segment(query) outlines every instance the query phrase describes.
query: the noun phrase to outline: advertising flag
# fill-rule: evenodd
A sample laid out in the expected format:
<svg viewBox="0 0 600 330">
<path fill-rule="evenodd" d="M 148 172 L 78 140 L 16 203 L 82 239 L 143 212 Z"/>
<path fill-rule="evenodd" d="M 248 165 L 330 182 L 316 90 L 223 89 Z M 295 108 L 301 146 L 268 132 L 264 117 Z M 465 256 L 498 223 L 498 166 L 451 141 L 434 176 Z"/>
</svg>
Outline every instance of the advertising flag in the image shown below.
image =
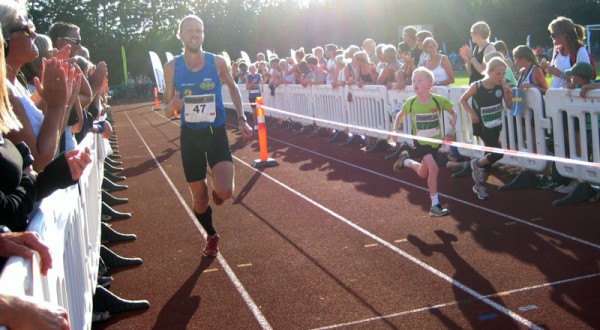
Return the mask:
<svg viewBox="0 0 600 330">
<path fill-rule="evenodd" d="M 165 86 L 164 75 L 162 64 L 158 56 L 155 52 L 151 51 L 149 51 L 150 58 L 154 73 L 157 88 L 160 93 L 164 93 Z"/>
</svg>

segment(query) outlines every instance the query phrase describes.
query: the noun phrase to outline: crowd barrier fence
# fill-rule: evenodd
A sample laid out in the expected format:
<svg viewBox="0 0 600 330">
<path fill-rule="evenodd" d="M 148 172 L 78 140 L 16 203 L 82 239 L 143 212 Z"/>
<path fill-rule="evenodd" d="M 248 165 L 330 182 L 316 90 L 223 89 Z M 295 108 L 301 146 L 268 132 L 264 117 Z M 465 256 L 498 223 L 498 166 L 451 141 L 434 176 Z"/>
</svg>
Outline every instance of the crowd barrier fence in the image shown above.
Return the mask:
<svg viewBox="0 0 600 330">
<path fill-rule="evenodd" d="M 503 127 L 500 139 L 503 147 L 506 151 L 501 163 L 517 166 L 529 171 L 540 172 L 548 168 L 551 156 L 546 140 L 554 141 L 554 156 L 580 160 L 586 165 L 557 162 L 557 169 L 562 176 L 593 184 L 600 184 L 600 134 L 589 134 L 587 129 L 576 130 L 578 121 L 584 129 L 586 118 L 591 118 L 591 132 L 599 132 L 600 91 L 591 91 L 586 98 L 578 97 L 580 90 L 549 89 L 544 97 L 537 89 L 528 89 L 523 92 L 522 109 L 519 115 L 512 115 L 508 108 L 503 114 Z M 278 86 L 273 95 L 265 96 L 265 106 L 285 111 L 288 115 L 273 111 L 268 114 L 280 118 L 288 117 L 297 122 L 333 129 L 345 129 L 347 124 L 351 133 L 377 138 L 389 138 L 392 131 L 394 118 L 408 98 L 414 95 L 414 91 L 409 87 L 404 90 L 387 90 L 385 86 L 366 85 L 361 87 L 349 86 L 335 88 L 324 85 L 303 86 L 290 84 Z M 470 115 L 461 107 L 459 100 L 469 86 L 445 87 L 436 85 L 432 91 L 449 99 L 458 113 L 456 129 L 457 141 L 466 144 L 483 146 L 483 142 L 477 137 L 473 135 Z M 486 151 L 473 147 L 458 147 L 461 154 L 473 158 L 482 157 Z M 411 123 L 408 115 L 400 131 L 407 135 L 411 134 Z M 398 137 L 396 141 L 412 144 L 412 137 Z M 247 100 L 247 92 L 244 85 L 240 85 L 242 99 Z M 444 127 L 448 128 L 450 124 L 450 116 L 444 114 Z M 534 153 L 541 157 L 534 158 L 524 157 L 524 153 Z M 307 116 L 316 119 L 292 118 L 293 115 Z M 223 88 L 223 95 L 228 94 L 228 88 Z M 266 84 L 263 90 L 270 91 Z M 329 122 L 318 122 L 323 119 Z"/>
<path fill-rule="evenodd" d="M 47 276 L 42 276 L 39 271 L 39 256 L 36 252 L 32 260 L 14 257 L 9 258 L 0 277 L 0 293 L 23 297 L 27 296 L 36 300 L 48 302 L 62 306 L 68 311 L 71 329 L 90 329 L 92 323 L 93 297 L 96 287 L 100 254 L 101 196 L 101 186 L 104 170 L 104 159 L 111 151 L 109 142 L 97 134 L 89 134 L 80 144 L 80 148 L 89 147 L 92 154 L 92 163 L 87 167 L 78 184 L 55 192 L 40 202 L 36 209 L 29 215 L 30 221 L 28 230 L 37 232 L 45 243 L 49 246 L 53 261 L 53 266 L 48 272 Z"/>
<path fill-rule="evenodd" d="M 31 222 L 28 229 L 37 232 L 50 247 L 53 258 L 53 267 L 45 277 L 39 274 L 39 257 L 36 253 L 31 261 L 18 257 L 10 257 L 0 277 L 0 293 L 20 296 L 27 296 L 59 305 L 68 310 L 72 329 L 90 329 L 94 295 L 97 279 L 100 247 L 101 189 L 104 159 L 111 151 L 108 141 L 95 134 L 89 134 L 79 146 L 91 148 L 93 161 L 76 185 L 57 191 L 42 201 L 30 216 Z M 544 97 L 535 89 L 527 89 L 523 97 L 523 108 L 520 115 L 513 116 L 506 112 L 503 119 L 502 144 L 506 150 L 548 155 L 546 139 L 552 139 L 555 156 L 578 160 L 580 164 L 557 162 L 556 167 L 560 174 L 587 184 L 600 184 L 600 91 L 591 91 L 586 99 L 579 96 L 579 90 L 549 89 Z M 389 134 L 374 132 L 369 129 L 391 133 L 394 116 L 414 92 L 409 88 L 402 91 L 388 91 L 382 86 L 347 87 L 283 85 L 276 88 L 274 95 L 265 95 L 265 104 L 290 113 L 315 118 L 295 120 L 310 125 L 314 124 L 333 129 L 343 129 L 350 124 L 352 133 L 387 139 Z M 471 118 L 460 106 L 459 99 L 467 87 L 436 87 L 433 92 L 449 98 L 458 114 L 457 141 L 464 143 L 479 143 L 472 133 Z M 548 165 L 547 159 L 519 157 L 508 151 L 501 162 L 518 166 L 534 171 L 543 171 Z M 475 157 L 483 155 L 483 151 L 469 148 L 458 148 L 464 155 Z M 223 88 L 223 102 L 232 103 L 228 88 Z M 401 128 L 403 133 L 410 134 L 410 117 Z M 247 91 L 240 85 L 242 100 L 246 99 Z M 244 101 L 245 111 L 250 112 L 250 105 Z M 444 116 L 445 126 L 449 125 L 449 116 Z M 273 112 L 273 116 L 285 118 L 281 113 Z M 399 138 L 399 141 L 412 142 L 409 138 Z M 319 123 L 319 119 L 326 120 L 330 123 Z M 270 91 L 266 85 L 263 90 Z"/>
</svg>

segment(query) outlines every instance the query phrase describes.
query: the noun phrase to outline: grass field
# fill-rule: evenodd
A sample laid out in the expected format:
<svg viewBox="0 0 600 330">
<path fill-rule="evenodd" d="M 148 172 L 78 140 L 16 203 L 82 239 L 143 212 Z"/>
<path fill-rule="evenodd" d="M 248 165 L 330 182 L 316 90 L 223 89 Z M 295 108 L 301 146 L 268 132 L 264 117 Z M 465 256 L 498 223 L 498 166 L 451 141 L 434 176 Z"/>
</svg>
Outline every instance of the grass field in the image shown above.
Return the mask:
<svg viewBox="0 0 600 330">
<path fill-rule="evenodd" d="M 455 78 L 455 83 L 450 86 L 464 86 L 468 85 L 469 80 L 469 76 L 466 70 L 456 70 L 455 72 L 454 70 Z M 596 61 L 596 71 L 600 73 L 600 61 Z M 547 76 L 546 79 L 548 83 L 549 86 L 552 79 L 552 78 Z"/>
<path fill-rule="evenodd" d="M 469 85 L 469 76 L 466 70 L 458 70 L 454 72 L 455 74 L 455 82 L 450 86 L 465 86 Z M 547 81 L 549 86 L 552 79 L 553 78 L 548 77 L 546 77 Z"/>
</svg>

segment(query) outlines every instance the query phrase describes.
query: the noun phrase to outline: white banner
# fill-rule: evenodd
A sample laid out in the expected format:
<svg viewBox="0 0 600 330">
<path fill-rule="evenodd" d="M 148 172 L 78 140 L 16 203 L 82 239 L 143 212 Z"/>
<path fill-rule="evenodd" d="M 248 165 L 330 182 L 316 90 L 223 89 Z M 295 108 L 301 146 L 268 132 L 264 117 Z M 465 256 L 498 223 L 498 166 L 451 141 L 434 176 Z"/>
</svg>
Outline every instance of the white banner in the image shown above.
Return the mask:
<svg viewBox="0 0 600 330">
<path fill-rule="evenodd" d="M 168 52 L 165 52 L 167 60 L 168 63 L 169 61 L 173 60 L 174 57 L 172 53 Z"/>
<path fill-rule="evenodd" d="M 245 61 L 248 66 L 252 64 L 253 63 L 250 59 L 250 58 L 246 52 L 245 51 L 241 51 L 241 55 L 243 60 Z"/>
<path fill-rule="evenodd" d="M 164 93 L 165 86 L 164 75 L 162 64 L 158 56 L 155 52 L 151 51 L 149 51 L 149 53 L 154 73 L 156 83 L 158 90 L 160 93 Z"/>
</svg>

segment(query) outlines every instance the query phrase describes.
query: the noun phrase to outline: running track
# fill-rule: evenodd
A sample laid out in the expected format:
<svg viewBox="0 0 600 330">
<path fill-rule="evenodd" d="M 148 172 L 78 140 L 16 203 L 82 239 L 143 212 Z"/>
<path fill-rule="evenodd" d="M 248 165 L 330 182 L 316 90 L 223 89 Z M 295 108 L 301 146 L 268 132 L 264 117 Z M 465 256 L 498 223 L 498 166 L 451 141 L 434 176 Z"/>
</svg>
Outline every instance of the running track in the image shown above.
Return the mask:
<svg viewBox="0 0 600 330">
<path fill-rule="evenodd" d="M 311 138 L 269 127 L 269 155 L 277 160 L 280 166 L 257 171 L 250 165 L 259 155 L 257 139 L 243 141 L 234 124 L 228 129 L 236 171 L 234 199 L 219 207 L 213 206 L 215 225 L 221 237 L 219 258 L 201 258 L 205 235 L 190 212 L 191 198 L 181 169 L 178 122 L 170 121 L 148 103 L 112 106 L 123 168 L 129 190 L 112 193 L 116 197 L 128 197 L 130 202 L 113 208 L 133 214 L 133 218 L 109 223 L 118 231 L 137 234 L 137 241 L 107 245 L 121 256 L 143 258 L 143 266 L 110 270 L 114 279 L 110 291 L 126 299 L 148 299 L 152 306 L 145 311 L 116 314 L 108 322 L 93 325 L 95 329 L 301 329 L 327 328 L 376 329 L 438 329 L 442 328 L 511 329 L 523 328 L 588 329 L 600 327 L 600 243 L 599 204 L 586 203 L 556 207 L 550 203 L 562 196 L 551 190 L 490 191 L 491 200 L 479 202 L 471 191 L 471 178 L 451 179 L 447 169 L 440 170 L 441 200 L 452 213 L 448 218 L 428 217 L 429 198 L 424 181 L 408 170 L 395 174 L 381 153 L 366 155 L 358 148 L 328 144 L 325 137 Z M 512 178 L 497 176 L 489 179 L 496 186 Z"/>
</svg>

